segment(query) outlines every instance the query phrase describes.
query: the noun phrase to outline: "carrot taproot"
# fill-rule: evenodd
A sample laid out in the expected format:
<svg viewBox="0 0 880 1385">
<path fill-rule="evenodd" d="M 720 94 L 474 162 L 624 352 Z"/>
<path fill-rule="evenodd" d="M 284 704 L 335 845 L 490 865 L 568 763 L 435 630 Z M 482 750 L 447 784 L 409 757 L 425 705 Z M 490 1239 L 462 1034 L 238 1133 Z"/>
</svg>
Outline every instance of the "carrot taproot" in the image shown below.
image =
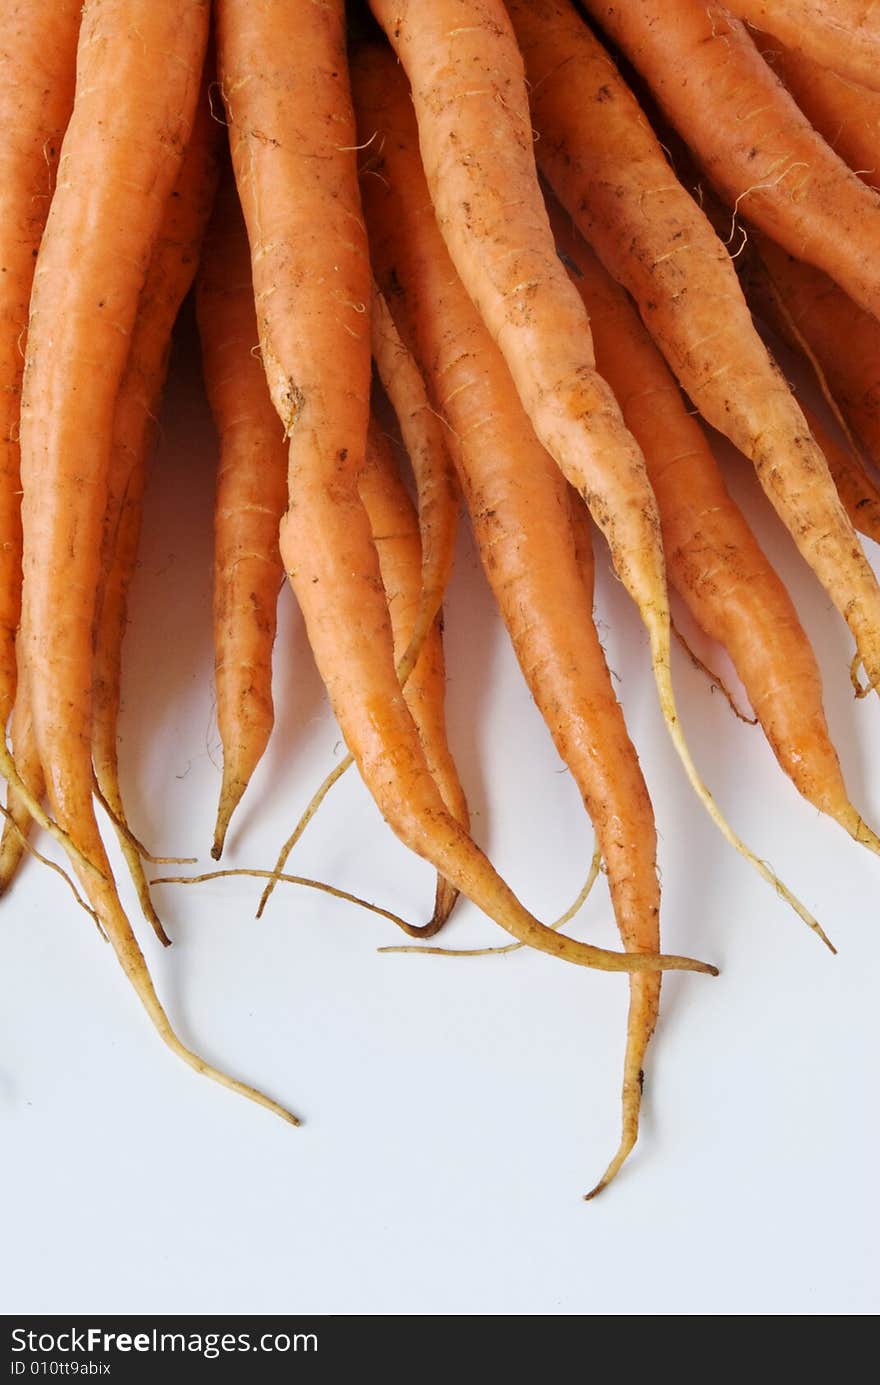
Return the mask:
<svg viewBox="0 0 880 1385">
<path fill-rule="evenodd" d="M 880 843 L 851 804 L 825 719 L 819 667 L 789 594 L 764 554 L 739 507 L 732 501 L 701 426 L 686 408 L 675 379 L 623 289 L 613 281 L 556 203 L 550 202 L 551 226 L 590 316 L 599 367 L 616 394 L 629 427 L 643 447 L 648 471 L 659 505 L 669 577 L 701 628 L 727 650 L 778 762 L 806 800 L 838 821 L 855 840 L 880 852 Z"/>
<path fill-rule="evenodd" d="M 880 91 L 880 24 L 875 5 L 864 0 L 728 0 L 730 10 L 748 23 L 775 36 L 793 50 L 855 82 Z"/>
<path fill-rule="evenodd" d="M 880 186 L 880 92 L 842 77 L 803 54 L 781 45 L 778 40 L 758 30 L 751 30 L 751 38 L 766 61 L 781 80 L 807 118 L 828 144 L 862 180 L 875 189 Z"/>
<path fill-rule="evenodd" d="M 272 653 L 276 631 L 278 595 L 284 576 L 277 534 L 287 497 L 287 447 L 256 348 L 258 340 L 248 240 L 231 169 L 223 177 L 203 254 L 197 284 L 197 305 L 204 377 L 219 440 L 214 532 L 214 662 L 218 728 L 223 752 L 223 775 L 211 856 L 220 859 L 229 822 L 266 748 L 273 728 Z"/>
<path fill-rule="evenodd" d="M 868 474 L 858 454 L 851 445 L 847 445 L 835 438 L 816 411 L 802 400 L 801 405 L 813 436 L 823 451 L 839 495 L 855 529 L 875 542 L 880 544 L 880 490 Z"/>
<path fill-rule="evenodd" d="M 592 617 L 592 545 L 570 504 L 571 489 L 531 428 L 503 358 L 455 272 L 433 214 L 419 154 L 417 129 L 406 85 L 389 49 L 366 47 L 352 57 L 352 76 L 361 144 L 374 129 L 378 154 L 368 145 L 361 189 L 375 271 L 403 338 L 424 370 L 433 402 L 449 423 L 451 446 L 484 569 L 528 685 L 564 763 L 570 769 L 596 832 L 597 848 L 605 860 L 615 915 L 625 947 L 641 951 L 659 949 L 660 894 L 656 866 L 656 834 L 649 796 L 609 676 Z M 622 1141 L 609 1179 L 636 1142 L 641 1088 L 638 1080 L 659 1004 L 659 977 L 632 977 L 624 1080 Z"/>
<path fill-rule="evenodd" d="M 119 778 L 117 731 L 121 695 L 122 647 L 126 626 L 129 588 L 136 568 L 147 466 L 166 374 L 172 329 L 183 299 L 191 286 L 216 186 L 220 129 L 211 114 L 207 86 L 204 82 L 181 167 L 164 214 L 140 297 L 138 313 L 114 411 L 112 450 L 108 472 L 102 561 L 105 577 L 99 599 L 96 626 L 92 705 L 92 756 L 98 790 L 116 828 L 118 839 L 144 914 L 162 944 L 169 942 L 151 899 L 139 847 L 128 830 Z"/>
<path fill-rule="evenodd" d="M 421 372 L 400 338 L 383 294 L 376 292 L 372 298 L 371 335 L 373 356 L 380 378 L 394 410 L 416 482 L 418 523 L 421 538 L 422 564 L 420 607 L 408 645 L 398 660 L 398 675 L 405 684 L 423 643 L 440 611 L 453 563 L 460 499 L 443 423 L 430 406 Z"/>
<path fill-rule="evenodd" d="M 270 1098 L 209 1065 L 179 1040 L 158 998 L 140 947 L 120 904 L 93 809 L 91 748 L 92 642 L 98 595 L 115 403 L 151 252 L 191 129 L 208 35 L 209 5 L 198 0 L 180 6 L 168 0 L 94 0 L 84 11 L 78 46 L 74 106 L 60 156 L 57 183 L 35 269 L 22 397 L 21 451 L 23 542 L 22 670 L 50 801 L 87 895 L 123 969 L 163 1041 L 193 1069 L 295 1123 L 297 1119 Z"/>
<path fill-rule="evenodd" d="M 397 675 L 404 687 L 440 612 L 453 560 L 460 499 L 444 432 L 445 425 L 430 405 L 420 371 L 400 338 L 384 298 L 373 286 L 371 325 L 371 347 L 378 374 L 396 416 L 399 429 L 410 460 L 416 484 L 419 531 L 422 555 L 421 592 L 418 611 L 407 646 L 397 660 Z M 348 751 L 318 787 L 279 852 L 275 869 L 279 874 L 309 824 L 332 788 L 354 763 L 354 756 Z M 428 927 L 441 926 L 454 904 L 449 885 L 438 886 L 435 915 Z M 260 919 L 275 888 L 275 878 L 270 878 L 262 893 L 255 916 Z"/>
<path fill-rule="evenodd" d="M 0 120 L 4 133 L 0 154 L 0 445 L 0 723 L 5 734 L 16 690 L 15 640 L 20 618 L 21 582 L 20 460 L 19 455 L 20 399 L 29 303 L 35 262 L 54 187 L 61 141 L 73 106 L 76 46 L 82 0 L 18 0 L 4 9 L 4 33 L 0 53 Z"/>
<path fill-rule="evenodd" d="M 366 465 L 359 479 L 359 492 L 368 514 L 391 618 L 398 675 L 409 650 L 417 643 L 418 653 L 412 670 L 402 682 L 404 695 L 416 725 L 430 771 L 449 814 L 467 831 L 469 827 L 468 805 L 448 743 L 444 714 L 445 666 L 438 610 L 427 632 L 418 630 L 426 604 L 434 605 L 432 586 L 425 587 L 419 516 L 403 484 L 387 438 L 372 418 L 368 432 Z M 443 926 L 455 905 L 459 892 L 442 875 L 438 875 L 433 916 L 427 925 L 406 927 L 411 936 L 431 936 Z"/>
<path fill-rule="evenodd" d="M 357 183 L 356 134 L 347 77 L 344 10 L 340 2 L 295 11 L 279 0 L 256 7 L 241 0 L 220 0 L 216 7 L 220 85 L 226 107 L 234 169 L 249 235 L 262 354 L 273 399 L 291 443 L 288 475 L 289 505 L 281 527 L 281 554 L 303 613 L 309 640 L 344 738 L 383 816 L 400 838 L 514 936 L 578 964 L 620 971 L 693 967 L 693 962 L 644 954 L 617 954 L 578 943 L 543 926 L 525 909 L 466 832 L 450 816 L 428 768 L 416 727 L 399 688 L 389 613 L 368 518 L 357 489 L 363 467 L 369 409 L 371 275 Z"/>
<path fill-rule="evenodd" d="M 682 730 L 672 685 L 670 619 L 658 514 L 640 450 L 626 428 L 611 390 L 596 372 L 586 312 L 555 254 L 535 167 L 532 130 L 522 58 L 502 0 L 424 0 L 417 6 L 371 0 L 371 9 L 383 27 L 410 80 L 428 189 L 452 262 L 503 354 L 535 433 L 568 480 L 583 495 L 610 548 L 616 572 L 636 604 L 649 636 L 652 669 L 665 724 L 692 788 L 721 834 L 815 931 L 822 932 L 815 920 L 762 859 L 735 833 L 699 775 Z"/>
<path fill-rule="evenodd" d="M 606 268 L 633 295 L 645 323 L 683 387 L 705 419 L 727 436 L 753 463 L 762 486 L 805 558 L 849 626 L 873 686 L 880 684 L 880 588 L 837 495 L 826 464 L 787 385 L 755 329 L 728 252 L 695 202 L 676 178 L 644 114 L 606 52 L 568 0 L 509 0 L 508 6 L 526 62 L 539 161 L 548 182 Z"/>
</svg>

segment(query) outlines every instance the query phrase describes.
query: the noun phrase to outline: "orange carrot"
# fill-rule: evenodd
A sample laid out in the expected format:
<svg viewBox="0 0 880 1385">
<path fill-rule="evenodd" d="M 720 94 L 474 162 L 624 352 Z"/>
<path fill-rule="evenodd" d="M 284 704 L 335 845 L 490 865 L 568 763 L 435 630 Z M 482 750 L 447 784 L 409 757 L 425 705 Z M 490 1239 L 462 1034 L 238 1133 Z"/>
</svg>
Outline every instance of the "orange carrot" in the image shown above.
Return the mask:
<svg viewBox="0 0 880 1385">
<path fill-rule="evenodd" d="M 741 18 L 773 35 L 795 51 L 855 82 L 880 91 L 880 23 L 875 6 L 862 0 L 729 0 L 729 9 Z"/>
<path fill-rule="evenodd" d="M 442 420 L 431 410 L 420 371 L 398 334 L 384 297 L 376 292 L 372 304 L 372 351 L 378 372 L 395 413 L 415 477 L 422 560 L 420 611 L 413 627 L 409 646 L 398 660 L 398 676 L 405 685 L 412 664 L 440 610 L 453 563 L 458 513 L 459 495 Z"/>
<path fill-rule="evenodd" d="M 374 287 L 371 320 L 371 350 L 381 380 L 392 406 L 410 459 L 416 483 L 422 565 L 419 610 L 406 648 L 397 658 L 398 680 L 405 687 L 441 607 L 453 560 L 458 513 L 459 497 L 442 421 L 429 405 L 423 380 L 415 362 L 401 340 L 383 297 Z M 275 874 L 282 871 L 290 855 L 332 787 L 355 761 L 350 751 L 334 767 L 316 791 L 278 855 Z M 441 927 L 455 902 L 450 888 L 438 875 L 438 892 L 434 917 L 427 928 Z M 255 916 L 260 918 L 277 883 L 273 875 L 264 889 Z"/>
<path fill-rule="evenodd" d="M 608 270 L 635 298 L 643 319 L 683 387 L 704 416 L 749 457 L 768 496 L 806 559 L 850 627 L 872 684 L 880 684 L 880 589 L 843 509 L 823 458 L 793 397 L 756 332 L 728 254 L 705 217 L 675 177 L 644 115 L 608 56 L 567 0 L 508 0 L 527 66 L 542 170 L 561 201 Z"/>
<path fill-rule="evenodd" d="M 222 182 L 199 273 L 197 302 L 205 381 L 220 443 L 215 510 L 214 599 L 214 651 L 218 726 L 223 752 L 223 775 L 212 856 L 219 860 L 230 819 L 267 745 L 274 721 L 271 680 L 278 594 L 284 575 L 278 544 L 278 530 L 287 499 L 285 438 L 267 388 L 265 373 L 256 350 L 258 339 L 248 240 L 231 170 Z"/>
<path fill-rule="evenodd" d="M 369 517 L 394 633 L 394 650 L 398 672 L 408 650 L 413 647 L 426 596 L 419 517 L 400 478 L 388 439 L 371 419 L 368 435 L 367 463 L 360 477 L 359 492 Z M 415 721 L 430 771 L 450 815 L 467 831 L 470 823 L 467 802 L 447 741 L 444 710 L 445 670 L 439 615 L 435 610 L 434 622 L 419 642 L 416 662 L 404 685 L 404 697 Z M 444 925 L 454 906 L 459 892 L 443 876 L 438 876 L 434 913 L 429 924 L 404 929 L 413 936 L 432 936 Z"/>
<path fill-rule="evenodd" d="M 587 316 L 555 255 L 534 163 L 533 136 L 521 56 L 502 0 L 426 0 L 402 14 L 392 0 L 371 0 L 371 9 L 382 24 L 410 80 L 427 183 L 449 255 L 480 314 L 502 350 L 526 413 L 539 439 L 586 502 L 608 542 L 616 572 L 635 601 L 648 631 L 653 671 L 664 721 L 691 786 L 722 835 L 820 935 L 818 924 L 767 865 L 734 832 L 701 779 L 681 729 L 671 678 L 669 611 L 658 516 L 640 450 L 626 428 L 612 392 L 596 372 Z"/>
<path fill-rule="evenodd" d="M 181 304 L 191 285 L 216 185 L 219 127 L 211 115 L 206 85 L 197 105 L 193 127 L 177 181 L 166 208 L 143 288 L 128 358 L 115 407 L 103 546 L 104 581 L 96 624 L 92 738 L 93 763 L 99 791 L 115 822 L 120 845 L 145 916 L 164 945 L 168 941 L 151 899 L 138 847 L 129 834 L 119 782 L 117 731 L 121 689 L 122 647 L 126 624 L 128 591 L 136 566 L 147 463 L 166 374 L 171 332 Z"/>
<path fill-rule="evenodd" d="M 753 30 L 751 36 L 762 55 L 782 81 L 808 119 L 829 145 L 862 180 L 875 189 L 880 188 L 880 92 L 846 79 L 803 54 L 784 47 L 772 36 Z"/>
<path fill-rule="evenodd" d="M 880 491 L 868 474 L 860 458 L 851 446 L 845 446 L 833 436 L 814 410 L 802 401 L 802 406 L 812 434 L 822 449 L 842 502 L 855 529 L 880 544 Z"/>
<path fill-rule="evenodd" d="M 4 38 L 0 50 L 0 120 L 4 133 L 0 155 L 0 438 L 0 724 L 5 732 L 16 690 L 15 638 L 20 616 L 21 588 L 21 543 L 19 449 L 19 409 L 29 301 L 35 261 L 52 196 L 61 142 L 73 104 L 76 44 L 82 0 L 21 0 L 4 8 Z"/>
<path fill-rule="evenodd" d="M 352 76 L 362 144 L 368 131 L 378 131 L 377 155 L 368 147 L 362 189 L 374 267 L 406 341 L 424 368 L 434 403 L 448 421 L 453 451 L 483 564 L 528 685 L 562 758 L 571 771 L 595 826 L 598 848 L 605 859 L 615 913 L 625 947 L 641 951 L 659 949 L 659 887 L 656 869 L 656 834 L 650 800 L 611 683 L 592 617 L 592 547 L 569 504 L 571 489 L 531 429 L 503 359 L 454 271 L 431 209 L 419 156 L 417 131 L 407 87 L 388 49 L 365 48 L 352 59 Z M 624 1083 L 622 1143 L 603 1183 L 618 1169 L 637 1138 L 644 1054 L 656 1021 L 660 978 L 633 976 Z"/>
<path fill-rule="evenodd" d="M 738 263 L 752 308 L 795 350 L 808 349 L 837 407 L 875 465 L 880 465 L 880 322 L 862 309 L 823 273 L 799 262 L 766 237 L 752 235 L 751 244 L 758 255 L 743 255 Z"/>
<path fill-rule="evenodd" d="M 587 0 L 587 7 L 644 76 L 670 123 L 678 130 L 725 201 L 799 257 L 825 271 L 868 311 L 880 316 L 880 197 L 857 177 L 821 138 L 762 58 L 742 23 L 721 5 L 694 0 L 632 0 L 625 6 L 605 0 Z"/>
<path fill-rule="evenodd" d="M 309 639 L 344 737 L 383 815 L 402 840 L 517 938 L 580 964 L 618 970 L 659 969 L 684 963 L 645 954 L 621 955 L 590 947 L 545 928 L 527 912 L 444 806 L 399 686 L 387 603 L 368 519 L 357 490 L 363 464 L 369 407 L 371 278 L 357 184 L 356 135 L 347 82 L 342 3 L 295 11 L 279 0 L 256 7 L 241 0 L 221 0 L 217 7 L 220 80 L 228 115 L 234 170 L 249 234 L 262 354 L 275 406 L 290 437 L 289 504 L 281 529 L 281 554 L 303 612 Z"/>
<path fill-rule="evenodd" d="M 727 650 L 780 766 L 808 801 L 837 820 L 857 840 L 880 851 L 880 843 L 851 804 L 825 720 L 820 675 L 816 660 L 788 593 L 756 541 L 743 514 L 731 499 L 699 423 L 686 409 L 675 380 L 624 291 L 609 276 L 557 205 L 551 207 L 551 225 L 590 315 L 599 368 L 615 392 L 627 423 L 644 449 L 649 475 L 659 503 L 669 577 L 701 627 Z"/>
<path fill-rule="evenodd" d="M 293 1121 L 293 1117 L 269 1098 L 212 1068 L 179 1041 L 159 1001 L 140 948 L 120 905 L 93 811 L 91 750 L 92 640 L 97 603 L 115 404 L 150 256 L 190 133 L 208 33 L 208 5 L 196 0 L 181 6 L 166 0 L 96 0 L 85 9 L 78 50 L 75 102 L 59 162 L 58 180 L 35 271 L 22 402 L 21 461 L 23 490 L 24 578 L 20 648 L 37 743 L 55 816 L 74 844 L 71 854 L 87 894 L 123 968 L 164 1042 L 192 1068 Z"/>
</svg>

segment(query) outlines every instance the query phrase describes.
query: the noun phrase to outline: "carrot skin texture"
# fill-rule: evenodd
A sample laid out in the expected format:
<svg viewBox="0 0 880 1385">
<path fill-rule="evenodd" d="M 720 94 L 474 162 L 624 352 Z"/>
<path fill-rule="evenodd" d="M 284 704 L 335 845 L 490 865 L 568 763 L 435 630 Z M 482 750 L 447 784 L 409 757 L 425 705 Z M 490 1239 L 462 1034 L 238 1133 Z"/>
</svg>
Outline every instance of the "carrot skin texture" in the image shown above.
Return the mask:
<svg viewBox="0 0 880 1385">
<path fill-rule="evenodd" d="M 612 686 L 592 617 L 592 556 L 588 511 L 537 439 L 525 415 L 505 363 L 454 270 L 437 227 L 419 159 L 417 134 L 407 89 L 389 51 L 366 48 L 351 62 L 361 145 L 375 128 L 381 153 L 374 161 L 368 147 L 362 186 L 374 266 L 404 338 L 424 370 L 435 408 L 445 417 L 481 559 L 526 680 L 562 758 L 577 783 L 606 863 L 615 915 L 625 947 L 636 951 L 659 950 L 659 885 L 656 868 L 656 833 L 647 789 Z M 636 1140 L 641 1089 L 638 1081 L 659 1003 L 659 977 L 633 976 L 625 1074 L 623 1159 Z"/>
<path fill-rule="evenodd" d="M 730 256 L 701 211 L 675 177 L 647 121 L 604 49 L 566 0 L 509 0 L 509 9 L 526 60 L 541 171 L 608 271 L 633 295 L 645 323 L 683 387 L 705 417 L 751 459 L 762 486 L 806 559 L 849 625 L 872 681 L 880 681 L 880 589 L 834 488 L 827 466 L 787 385 L 755 331 Z M 568 71 L 565 82 L 557 78 L 563 61 Z"/>
<path fill-rule="evenodd" d="M 6 806 L 13 820 L 4 819 L 0 845 L 0 897 L 6 893 L 19 869 L 27 849 L 25 844 L 33 828 L 33 820 L 27 806 L 12 785 L 7 785 Z M 18 695 L 14 703 L 10 725 L 12 745 L 17 767 L 22 778 L 35 799 L 42 802 L 45 792 L 45 782 L 28 702 L 26 696 Z"/>
<path fill-rule="evenodd" d="M 220 80 L 229 119 L 233 164 L 249 234 L 263 358 L 275 405 L 291 438 L 288 480 L 289 505 L 281 527 L 281 552 L 304 617 L 310 643 L 344 737 L 386 821 L 402 840 L 518 939 L 579 964 L 615 970 L 663 969 L 683 966 L 682 959 L 604 952 L 548 930 L 527 912 L 459 824 L 448 814 L 430 772 L 396 674 L 389 614 L 368 518 L 356 489 L 363 464 L 369 403 L 369 307 L 371 279 L 357 183 L 356 136 L 344 61 L 344 17 L 338 4 L 298 15 L 294 46 L 279 41 L 289 9 L 271 4 L 262 8 L 221 0 L 217 9 Z M 308 203 L 300 205 L 297 189 L 303 162 L 311 167 Z M 300 64 L 307 77 L 297 84 L 298 68 L 277 68 L 278 52 Z M 286 92 L 281 107 L 274 93 Z M 256 70 L 267 80 L 250 80 Z"/>
<path fill-rule="evenodd" d="M 212 855 L 219 860 L 229 822 L 269 741 L 274 721 L 272 690 L 272 652 L 276 632 L 278 595 L 284 576 L 277 533 L 287 500 L 287 446 L 256 348 L 259 338 L 254 304 L 249 245 L 232 173 L 223 178 L 203 255 L 197 286 L 197 307 L 205 382 L 220 445 L 214 520 L 214 661 L 218 727 L 223 751 L 223 776 Z"/>
<path fill-rule="evenodd" d="M 821 369 L 832 398 L 875 466 L 880 465 L 880 322 L 853 302 L 830 278 L 812 267 L 802 264 L 766 237 L 751 236 L 758 256 L 741 256 L 740 271 L 750 303 L 782 339 L 796 351 L 802 349 L 801 336 Z M 846 351 L 840 349 L 841 341 L 846 343 Z M 796 330 L 793 334 L 787 316 Z M 781 312 L 777 296 L 785 310 Z"/>
<path fill-rule="evenodd" d="M 880 91 L 880 30 L 875 7 L 860 0 L 730 0 L 729 9 L 748 23 L 775 36 L 792 49 L 804 54 L 815 62 L 851 80 Z"/>
<path fill-rule="evenodd" d="M 727 650 L 776 757 L 784 771 L 807 800 L 840 822 L 857 840 L 865 835 L 863 822 L 850 803 L 825 718 L 819 667 L 788 593 L 757 542 L 743 514 L 731 498 L 699 422 L 688 413 L 675 380 L 624 291 L 609 276 L 558 206 L 551 208 L 551 225 L 590 315 L 599 367 L 615 392 L 628 425 L 643 447 L 649 474 L 659 505 L 670 580 L 703 630 Z"/>
<path fill-rule="evenodd" d="M 846 79 L 802 54 L 782 46 L 776 38 L 752 29 L 751 37 L 764 58 L 791 94 L 806 117 L 833 150 L 870 188 L 880 189 L 880 92 Z"/>
<path fill-rule="evenodd" d="M 532 130 L 521 57 L 502 0 L 425 0 L 417 5 L 371 0 L 371 8 L 386 32 L 409 78 L 418 124 L 423 166 L 439 225 L 455 268 L 506 360 L 526 412 L 541 441 L 585 499 L 609 544 L 616 571 L 654 632 L 669 624 L 656 508 L 639 451 L 624 426 L 613 395 L 595 371 L 588 319 L 555 254 L 535 169 Z M 481 154 L 490 139 L 492 171 L 488 177 Z"/>
<path fill-rule="evenodd" d="M 741 22 L 722 6 L 690 0 L 631 0 L 624 6 L 601 0 L 587 0 L 587 7 L 645 77 L 668 119 L 691 147 L 707 175 L 727 203 L 795 254 L 831 275 L 866 310 L 880 316 L 880 197 L 857 177 L 817 133 L 762 57 Z"/>
<path fill-rule="evenodd" d="M 20 401 L 29 303 L 35 262 L 53 191 L 61 142 L 73 104 L 76 46 L 82 0 L 24 0 L 4 6 L 4 30 L 0 53 L 0 123 L 4 132 L 0 156 L 0 369 L 0 724 L 5 732 L 16 690 L 15 640 L 20 618 L 22 550 L 20 484 Z"/>
</svg>

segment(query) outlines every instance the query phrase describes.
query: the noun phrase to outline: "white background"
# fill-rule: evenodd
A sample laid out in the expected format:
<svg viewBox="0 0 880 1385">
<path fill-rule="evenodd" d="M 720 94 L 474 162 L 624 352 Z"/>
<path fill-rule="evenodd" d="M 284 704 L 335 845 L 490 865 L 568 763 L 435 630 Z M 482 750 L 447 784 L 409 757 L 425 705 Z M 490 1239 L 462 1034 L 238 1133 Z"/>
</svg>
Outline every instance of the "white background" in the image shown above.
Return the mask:
<svg viewBox="0 0 880 1385">
<path fill-rule="evenodd" d="M 805 804 L 780 773 L 758 729 L 742 725 L 682 657 L 675 672 L 690 746 L 731 822 L 818 914 L 841 950 L 834 959 L 715 833 L 689 792 L 659 720 L 640 623 L 599 551 L 596 615 L 658 814 L 665 948 L 717 961 L 720 979 L 673 975 L 664 980 L 661 1022 L 650 1054 L 641 1142 L 617 1183 L 591 1205 L 580 1201 L 616 1148 L 627 982 L 530 953 L 475 960 L 377 956 L 376 946 L 399 940 L 392 925 L 322 897 L 280 888 L 262 923 L 252 919 L 260 884 L 242 879 L 156 891 L 160 912 L 176 944 L 166 954 L 137 923 L 159 991 L 182 1035 L 209 1057 L 289 1103 L 307 1122 L 298 1131 L 189 1072 L 156 1039 L 109 950 L 57 880 L 31 861 L 1 908 L 0 1105 L 3 1121 L 3 1311 L 20 1312 L 567 1314 L 863 1314 L 877 1311 L 876 1036 L 880 862 Z M 221 763 L 212 698 L 210 567 L 214 445 L 191 348 L 178 356 L 147 505 L 146 535 L 128 635 L 121 752 L 131 823 L 155 850 L 208 857 Z M 475 835 L 528 906 L 549 921 L 577 894 L 593 847 L 590 824 L 521 680 L 467 533 L 463 534 L 447 612 L 450 735 L 472 806 Z M 224 864 L 267 866 L 340 747 L 292 600 L 283 592 L 275 669 L 277 731 L 236 820 Z M 857 806 L 880 822 L 880 706 L 851 699 L 849 636 L 761 497 L 744 461 L 728 460 L 728 480 L 793 592 L 824 669 L 828 717 Z M 430 912 L 432 873 L 393 840 L 354 774 L 336 787 L 290 863 L 419 919 Z M 574 930 L 607 946 L 618 946 L 603 879 Z M 507 940 L 465 902 L 444 937 L 458 947 Z M 701 653 L 726 666 L 679 614 Z"/>
</svg>

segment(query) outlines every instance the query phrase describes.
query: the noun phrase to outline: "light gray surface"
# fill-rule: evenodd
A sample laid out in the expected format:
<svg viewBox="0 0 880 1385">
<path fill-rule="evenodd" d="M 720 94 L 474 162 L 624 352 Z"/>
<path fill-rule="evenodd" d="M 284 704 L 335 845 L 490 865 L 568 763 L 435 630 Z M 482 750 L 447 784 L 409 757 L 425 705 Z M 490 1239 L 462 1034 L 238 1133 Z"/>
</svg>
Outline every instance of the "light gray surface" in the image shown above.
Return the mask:
<svg viewBox="0 0 880 1385">
<path fill-rule="evenodd" d="M 0 1101 L 4 1127 L 3 1304 L 5 1312 L 851 1314 L 876 1312 L 877 1142 L 875 1031 L 880 863 L 805 805 L 778 771 L 758 730 L 741 725 L 681 658 L 675 676 L 692 749 L 732 823 L 818 914 L 841 949 L 835 960 L 725 846 L 692 800 L 659 721 L 639 622 L 600 552 L 597 614 L 655 803 L 662 848 L 664 946 L 719 962 L 722 978 L 668 977 L 649 1067 L 641 1144 L 615 1186 L 591 1206 L 580 1201 L 616 1145 L 627 984 L 535 955 L 469 961 L 376 956 L 375 946 L 399 940 L 391 926 L 321 897 L 280 890 L 261 924 L 251 918 L 260 885 L 242 880 L 158 892 L 159 909 L 176 945 L 164 955 L 138 925 L 159 990 L 182 1034 L 211 1058 L 289 1102 L 308 1122 L 298 1132 L 193 1075 L 161 1048 L 108 950 L 56 880 L 31 862 L 2 909 Z M 178 362 L 147 507 L 147 533 L 128 637 L 122 753 L 132 825 L 156 849 L 207 858 L 220 773 L 211 684 L 210 565 L 213 441 L 191 364 Z M 578 892 L 593 840 L 577 796 L 523 687 L 466 535 L 462 540 L 447 616 L 451 737 L 472 802 L 475 834 L 528 905 L 549 920 Z M 225 864 L 265 866 L 340 748 L 292 602 L 285 591 L 276 661 L 277 734 L 237 818 Z M 848 636 L 759 496 L 743 462 L 728 473 L 795 595 L 824 667 L 829 716 L 857 804 L 877 822 L 880 707 L 851 701 Z M 416 917 L 430 910 L 431 873 L 394 842 L 354 776 L 347 776 L 306 833 L 296 865 Z M 617 946 L 603 880 L 576 928 L 581 936 Z M 467 904 L 447 930 L 458 947 L 506 940 Z"/>
</svg>

